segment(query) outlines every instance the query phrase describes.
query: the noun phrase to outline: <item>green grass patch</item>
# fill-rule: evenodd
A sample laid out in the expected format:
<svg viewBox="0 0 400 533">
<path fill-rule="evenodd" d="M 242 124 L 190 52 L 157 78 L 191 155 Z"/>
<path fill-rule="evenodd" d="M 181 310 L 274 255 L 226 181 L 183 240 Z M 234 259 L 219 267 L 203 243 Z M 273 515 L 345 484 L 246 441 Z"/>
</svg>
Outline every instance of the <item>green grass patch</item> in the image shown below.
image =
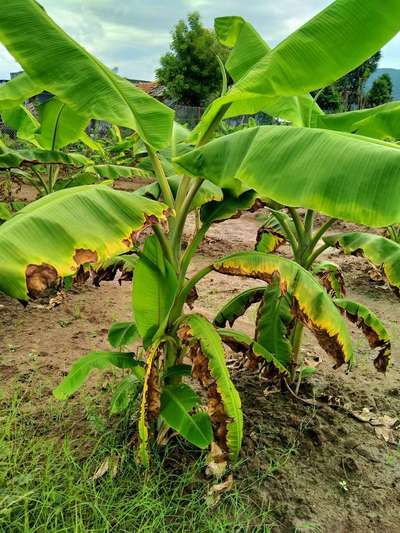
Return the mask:
<svg viewBox="0 0 400 533">
<path fill-rule="evenodd" d="M 251 483 L 240 482 L 232 491 L 225 493 L 215 507 L 207 504 L 206 495 L 212 483 L 204 477 L 204 457 L 187 450 L 180 450 L 176 443 L 168 449 L 153 453 L 153 465 L 147 472 L 135 463 L 134 451 L 127 438 L 131 422 L 128 418 L 120 419 L 111 429 L 93 405 L 75 405 L 44 401 L 35 413 L 32 402 L 16 397 L 10 402 L 2 401 L 0 412 L 0 531 L 24 533 L 77 532 L 179 532 L 268 531 L 273 521 L 268 507 L 255 503 L 252 492 L 260 480 L 253 478 Z M 118 469 L 113 477 L 113 467 L 99 479 L 93 480 L 93 475 L 108 457 L 118 458 Z"/>
</svg>

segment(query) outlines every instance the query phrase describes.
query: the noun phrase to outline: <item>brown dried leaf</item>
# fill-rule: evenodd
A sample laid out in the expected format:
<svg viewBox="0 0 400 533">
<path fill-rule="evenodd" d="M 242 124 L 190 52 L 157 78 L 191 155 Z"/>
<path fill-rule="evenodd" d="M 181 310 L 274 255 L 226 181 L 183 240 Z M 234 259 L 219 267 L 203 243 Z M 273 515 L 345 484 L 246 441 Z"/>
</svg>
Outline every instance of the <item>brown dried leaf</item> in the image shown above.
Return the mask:
<svg viewBox="0 0 400 533">
<path fill-rule="evenodd" d="M 47 309 L 50 310 L 57 306 L 62 304 L 67 297 L 67 296 L 65 292 L 61 290 L 62 291 L 58 291 L 56 296 L 52 298 L 51 297 L 47 306 Z"/>
<path fill-rule="evenodd" d="M 93 475 L 93 476 L 89 478 L 92 482 L 102 477 L 110 470 L 111 477 L 114 478 L 118 471 L 118 466 L 120 458 L 117 456 L 108 456 L 99 467 Z"/>
<path fill-rule="evenodd" d="M 220 483 L 213 485 L 209 490 L 207 494 L 206 501 L 207 505 L 211 507 L 215 506 L 219 501 L 223 492 L 226 492 L 232 489 L 234 480 L 231 473 L 226 479 L 226 480 Z"/>
<path fill-rule="evenodd" d="M 78 266 L 89 263 L 95 263 L 98 261 L 98 257 L 97 252 L 89 250 L 90 249 L 76 249 L 73 259 Z"/>
<path fill-rule="evenodd" d="M 373 416 L 373 415 L 368 408 L 363 408 L 362 411 L 353 411 L 352 414 L 356 419 L 362 422 L 367 423 L 370 421 Z"/>
<path fill-rule="evenodd" d="M 225 472 L 227 467 L 226 454 L 216 442 L 212 442 L 211 447 L 210 453 L 208 454 L 207 461 L 206 475 L 218 478 L 221 478 Z"/>
<path fill-rule="evenodd" d="M 397 442 L 392 429 L 389 427 L 382 426 L 378 426 L 374 428 L 376 436 L 380 439 L 390 444 L 397 444 Z"/>
<path fill-rule="evenodd" d="M 27 266 L 26 271 L 26 279 L 27 287 L 29 295 L 33 298 L 37 298 L 47 289 L 53 286 L 55 286 L 58 280 L 58 274 L 56 269 L 52 266 L 48 264 L 44 263 L 40 265 L 31 264 Z"/>
</svg>

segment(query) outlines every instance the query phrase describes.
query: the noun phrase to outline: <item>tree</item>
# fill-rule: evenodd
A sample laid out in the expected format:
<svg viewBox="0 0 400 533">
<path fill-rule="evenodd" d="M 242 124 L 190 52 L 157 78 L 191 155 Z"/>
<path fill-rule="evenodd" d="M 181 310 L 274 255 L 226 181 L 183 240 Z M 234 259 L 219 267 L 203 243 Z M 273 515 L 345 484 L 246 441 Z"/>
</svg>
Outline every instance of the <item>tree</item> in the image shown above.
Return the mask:
<svg viewBox="0 0 400 533">
<path fill-rule="evenodd" d="M 358 67 L 350 72 L 339 80 L 336 84 L 336 88 L 341 94 L 342 106 L 342 110 L 347 111 L 355 109 L 362 109 L 365 105 L 364 87 L 369 78 L 377 69 L 381 56 L 381 52 L 379 51 L 372 56 Z"/>
<path fill-rule="evenodd" d="M 367 102 L 367 107 L 374 107 L 388 102 L 392 100 L 393 82 L 388 74 L 384 74 L 374 81 L 372 86 L 366 97 Z"/>
<path fill-rule="evenodd" d="M 193 12 L 187 16 L 187 22 L 180 20 L 172 33 L 171 51 L 167 52 L 160 60 L 161 66 L 156 72 L 157 81 L 166 87 L 166 94 L 171 100 L 185 105 L 200 106 L 206 104 L 210 99 L 221 91 L 222 83 L 221 72 L 217 56 L 224 62 L 228 54 L 228 50 L 218 42 L 213 31 L 206 28 L 202 25 L 199 13 Z"/>
<path fill-rule="evenodd" d="M 318 103 L 325 112 L 332 113 L 342 111 L 350 111 L 356 109 L 361 109 L 366 106 L 365 85 L 370 76 L 376 71 L 381 57 L 381 52 L 379 51 L 358 67 L 341 78 L 334 84 L 323 89 L 318 98 Z"/>
<path fill-rule="evenodd" d="M 341 95 L 334 84 L 323 89 L 320 93 L 318 97 L 318 105 L 327 113 L 331 113 L 340 112 L 342 103 Z M 313 93 L 314 95 L 319 93 Z"/>
</svg>

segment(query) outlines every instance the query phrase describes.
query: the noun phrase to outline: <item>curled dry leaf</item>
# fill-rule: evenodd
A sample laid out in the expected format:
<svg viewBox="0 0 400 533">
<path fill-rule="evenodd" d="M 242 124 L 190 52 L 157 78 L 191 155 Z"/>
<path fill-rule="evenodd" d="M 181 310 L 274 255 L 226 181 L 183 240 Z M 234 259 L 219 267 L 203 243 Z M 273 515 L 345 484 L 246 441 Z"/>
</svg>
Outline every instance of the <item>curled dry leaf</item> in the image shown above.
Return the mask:
<svg viewBox="0 0 400 533">
<path fill-rule="evenodd" d="M 197 379 L 207 394 L 207 411 L 211 418 L 214 429 L 214 434 L 219 447 L 226 452 L 228 451 L 227 443 L 226 439 L 227 435 L 227 426 L 229 419 L 226 415 L 221 395 L 218 391 L 216 380 L 212 376 L 209 367 L 207 358 L 202 351 L 200 342 L 192 337 L 190 326 L 184 325 L 179 329 L 178 334 L 188 349 L 188 355 L 192 362 L 192 374 L 193 378 Z"/>
<path fill-rule="evenodd" d="M 40 265 L 31 264 L 27 266 L 25 274 L 26 276 L 26 282 L 29 296 L 34 298 L 38 297 L 47 289 L 55 286 L 58 281 L 58 274 L 56 269 L 48 264 L 44 263 Z"/>
<path fill-rule="evenodd" d="M 119 462 L 120 458 L 117 456 L 108 456 L 99 467 L 93 475 L 89 478 L 92 482 L 104 476 L 109 471 L 112 478 L 113 478 L 117 475 Z"/>
<path fill-rule="evenodd" d="M 391 417 L 387 415 L 377 416 L 373 413 L 367 408 L 363 408 L 363 410 L 359 412 L 352 412 L 352 415 L 358 420 L 364 423 L 369 423 L 374 429 L 376 436 L 381 439 L 390 444 L 396 444 L 397 442 L 393 432 L 393 430 L 398 422 L 398 419 Z"/>
<path fill-rule="evenodd" d="M 268 253 L 273 253 L 277 251 L 280 247 L 286 243 L 286 239 L 284 235 L 273 229 L 272 228 L 263 226 L 257 231 L 256 245 L 255 249 L 258 251 Z"/>
<path fill-rule="evenodd" d="M 226 479 L 226 480 L 212 486 L 209 490 L 207 494 L 206 501 L 207 505 L 211 507 L 215 506 L 219 501 L 223 492 L 226 492 L 232 489 L 234 481 L 231 473 Z"/>
<path fill-rule="evenodd" d="M 77 249 L 74 254 L 73 258 L 76 264 L 79 266 L 83 265 L 87 263 L 95 263 L 98 261 L 98 257 L 97 252 L 86 249 Z"/>
<path fill-rule="evenodd" d="M 207 462 L 206 475 L 217 478 L 221 478 L 224 474 L 226 470 L 227 466 L 226 455 L 219 445 L 215 442 L 212 442 L 210 452 L 207 457 Z"/>
<path fill-rule="evenodd" d="M 65 300 L 67 297 L 66 293 L 62 290 L 58 291 L 56 296 L 52 298 L 51 297 L 47 306 L 47 309 L 50 310 L 57 306 L 62 304 Z"/>
</svg>

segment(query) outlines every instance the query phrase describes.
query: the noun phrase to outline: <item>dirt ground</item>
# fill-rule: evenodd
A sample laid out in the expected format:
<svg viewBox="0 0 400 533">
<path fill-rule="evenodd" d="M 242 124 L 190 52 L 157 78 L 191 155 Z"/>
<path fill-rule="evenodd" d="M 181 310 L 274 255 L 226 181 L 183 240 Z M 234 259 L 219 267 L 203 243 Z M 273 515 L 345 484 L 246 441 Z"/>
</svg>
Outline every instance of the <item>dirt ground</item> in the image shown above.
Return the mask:
<svg viewBox="0 0 400 533">
<path fill-rule="evenodd" d="M 327 406 L 311 407 L 297 400 L 288 393 L 271 389 L 255 375 L 243 370 L 234 373 L 234 378 L 241 394 L 245 417 L 245 436 L 241 467 L 234 472 L 238 484 L 254 473 L 254 501 L 271 508 L 276 525 L 275 532 L 314 531 L 343 533 L 388 532 L 400 531 L 400 459 L 399 432 L 394 430 L 393 445 L 378 437 L 374 425 L 356 420 L 350 413 L 367 408 L 377 417 L 385 415 L 396 418 L 400 413 L 399 321 L 400 302 L 385 286 L 371 282 L 368 264 L 360 258 L 342 256 L 335 250 L 325 256 L 338 262 L 344 270 L 349 295 L 367 305 L 381 317 L 393 336 L 393 365 L 386 375 L 377 374 L 372 363 L 374 356 L 361 336 L 354 331 L 354 346 L 358 361 L 351 374 L 346 374 L 346 369 L 332 370 L 333 361 L 324 355 L 312 337 L 307 335 L 303 349 L 305 355 L 322 359 L 317 372 L 299 393 L 304 398 L 314 398 Z M 91 350 L 107 349 L 107 329 L 112 322 L 129 320 L 131 316 L 130 283 L 119 285 L 113 282 L 104 284 L 98 289 L 88 286 L 77 292 L 70 292 L 62 304 L 48 311 L 45 305 L 34 303 L 25 308 L 7 297 L 0 295 L 0 379 L 7 396 L 18 386 L 35 405 L 35 413 L 39 420 L 51 400 L 51 391 L 79 356 Z M 217 225 L 210 232 L 195 262 L 197 268 L 205 265 L 213 258 L 238 250 L 253 249 L 258 224 L 254 214 L 245 214 L 242 218 Z M 245 287 L 260 283 L 212 273 L 198 285 L 199 298 L 194 309 L 211 318 L 222 303 Z M 84 424 L 84 409 L 74 408 L 48 430 L 52 437 L 78 431 Z M 252 309 L 240 321 L 240 329 L 251 333 L 256 310 Z M 92 377 L 88 386 L 95 395 L 105 378 L 100 373 Z M 343 231 L 343 225 L 339 224 L 332 231 Z M 345 409 L 330 407 L 331 403 L 342 405 Z"/>
</svg>

